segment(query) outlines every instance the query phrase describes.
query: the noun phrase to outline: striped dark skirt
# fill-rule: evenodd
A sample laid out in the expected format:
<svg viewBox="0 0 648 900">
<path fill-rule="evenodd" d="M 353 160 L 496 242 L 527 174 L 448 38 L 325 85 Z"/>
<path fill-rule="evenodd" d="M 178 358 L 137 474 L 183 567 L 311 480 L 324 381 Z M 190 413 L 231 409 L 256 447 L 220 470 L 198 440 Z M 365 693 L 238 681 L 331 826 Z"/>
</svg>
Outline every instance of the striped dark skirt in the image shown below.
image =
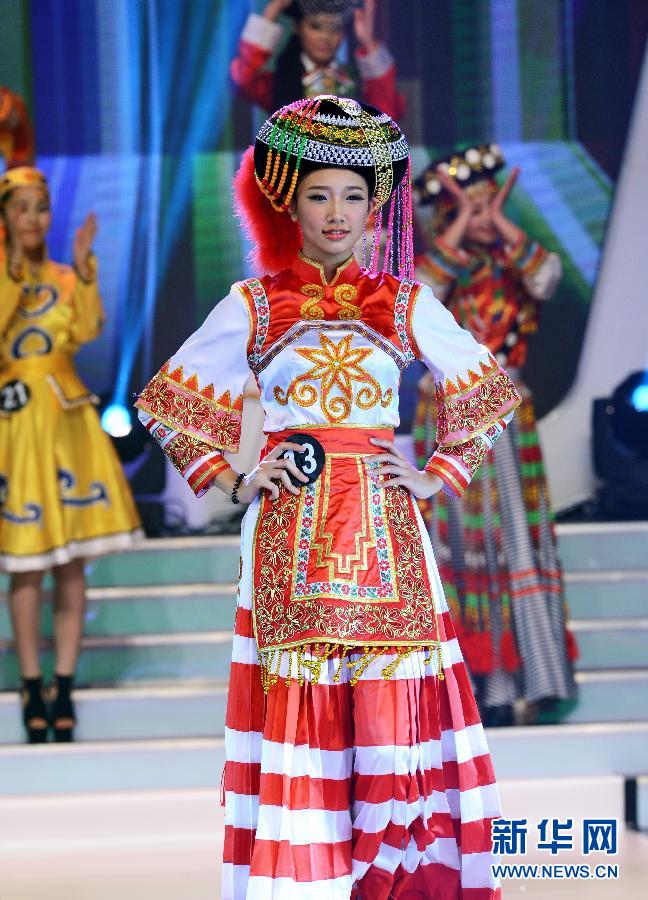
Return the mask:
<svg viewBox="0 0 648 900">
<path fill-rule="evenodd" d="M 551 701 L 570 700 L 577 696 L 572 664 L 578 650 L 566 627 L 566 609 L 561 571 L 532 399 L 529 390 L 515 379 L 524 401 L 460 501 L 438 493 L 432 500 L 421 503 L 447 599 L 466 662 L 473 676 L 481 709 L 508 706 L 522 698 L 529 704 L 559 708 Z M 416 452 L 423 465 L 434 449 L 436 411 L 433 397 L 420 393 L 414 429 Z"/>
</svg>

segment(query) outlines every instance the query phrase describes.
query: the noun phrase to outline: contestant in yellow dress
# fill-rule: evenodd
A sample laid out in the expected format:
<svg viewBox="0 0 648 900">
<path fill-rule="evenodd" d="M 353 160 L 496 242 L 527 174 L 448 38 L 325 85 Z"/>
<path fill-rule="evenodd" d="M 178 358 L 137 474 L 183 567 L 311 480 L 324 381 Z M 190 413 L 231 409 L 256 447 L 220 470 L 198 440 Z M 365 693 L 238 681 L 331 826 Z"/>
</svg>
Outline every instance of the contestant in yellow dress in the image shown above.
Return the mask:
<svg viewBox="0 0 648 900">
<path fill-rule="evenodd" d="M 81 345 L 97 338 L 103 323 L 103 311 L 96 280 L 97 267 L 91 248 L 97 227 L 93 214 L 76 233 L 73 252 L 74 268 L 49 260 L 45 240 L 51 221 L 50 198 L 45 176 L 35 168 L 22 167 L 8 170 L 0 181 L 0 215 L 7 232 L 6 259 L 0 266 L 0 570 L 11 573 L 9 600 L 23 687 L 24 720 L 30 742 L 45 742 L 50 722 L 57 741 L 72 740 L 74 712 L 70 694 L 82 634 L 85 599 L 84 559 L 126 548 L 141 534 L 138 515 L 114 448 L 102 430 L 94 406 L 97 400 L 79 378 L 72 358 Z M 55 679 L 50 691 L 43 692 L 39 655 L 39 608 L 43 573 L 51 568 L 55 579 Z"/>
</svg>

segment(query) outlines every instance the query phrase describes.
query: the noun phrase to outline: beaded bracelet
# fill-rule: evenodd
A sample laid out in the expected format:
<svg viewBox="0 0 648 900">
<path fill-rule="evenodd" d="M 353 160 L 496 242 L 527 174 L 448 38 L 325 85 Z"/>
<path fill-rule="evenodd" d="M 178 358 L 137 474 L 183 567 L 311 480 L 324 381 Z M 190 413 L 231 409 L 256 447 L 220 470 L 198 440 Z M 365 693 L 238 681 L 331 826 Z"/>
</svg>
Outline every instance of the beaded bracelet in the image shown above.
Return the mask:
<svg viewBox="0 0 648 900">
<path fill-rule="evenodd" d="M 240 503 L 238 496 L 238 491 L 247 473 L 241 472 L 237 477 L 234 483 L 231 493 L 231 499 L 232 503 L 236 505 Z"/>
</svg>

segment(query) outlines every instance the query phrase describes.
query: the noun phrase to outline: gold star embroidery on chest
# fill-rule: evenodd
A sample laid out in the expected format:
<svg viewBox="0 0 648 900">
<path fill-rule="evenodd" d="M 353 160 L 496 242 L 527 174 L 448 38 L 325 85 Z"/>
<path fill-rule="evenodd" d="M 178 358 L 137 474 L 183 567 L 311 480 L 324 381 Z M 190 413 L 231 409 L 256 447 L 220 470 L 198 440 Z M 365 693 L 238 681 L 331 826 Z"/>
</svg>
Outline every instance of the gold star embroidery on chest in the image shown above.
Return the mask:
<svg viewBox="0 0 648 900">
<path fill-rule="evenodd" d="M 274 397 L 282 405 L 287 405 L 290 399 L 304 408 L 311 407 L 319 400 L 322 411 L 327 420 L 332 423 L 340 422 L 348 418 L 353 404 L 364 410 L 372 408 L 379 403 L 385 408 L 392 402 L 393 391 L 389 387 L 384 393 L 374 377 L 361 365 L 374 351 L 370 348 L 351 349 L 353 335 L 349 334 L 336 343 L 321 332 L 319 336 L 321 348 L 296 348 L 296 353 L 313 364 L 306 372 L 294 378 L 285 392 L 278 386 L 274 388 Z M 310 382 L 321 382 L 320 389 Z M 354 396 L 354 388 L 359 384 L 360 388 Z"/>
</svg>

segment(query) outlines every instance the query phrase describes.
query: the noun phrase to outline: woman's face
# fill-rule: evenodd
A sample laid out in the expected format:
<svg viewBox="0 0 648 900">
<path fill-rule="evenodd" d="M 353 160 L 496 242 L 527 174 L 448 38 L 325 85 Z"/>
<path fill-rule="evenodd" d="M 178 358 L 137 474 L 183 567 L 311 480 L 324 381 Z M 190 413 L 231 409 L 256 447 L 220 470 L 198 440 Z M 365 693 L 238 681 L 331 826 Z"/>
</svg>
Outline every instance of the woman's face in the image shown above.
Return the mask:
<svg viewBox="0 0 648 900">
<path fill-rule="evenodd" d="M 23 249 L 27 251 L 33 251 L 41 249 L 44 243 L 51 224 L 51 211 L 49 198 L 44 190 L 36 186 L 15 187 L 3 207 L 3 215 L 11 240 L 19 242 Z"/>
<path fill-rule="evenodd" d="M 465 231 L 465 237 L 467 241 L 480 245 L 489 246 L 497 242 L 498 234 L 492 220 L 491 202 L 493 195 L 491 190 L 485 187 L 471 192 L 472 213 Z"/>
<path fill-rule="evenodd" d="M 375 207 L 375 200 L 369 197 L 368 185 L 363 177 L 348 169 L 331 168 L 317 170 L 306 175 L 299 183 L 291 217 L 300 223 L 304 241 L 303 248 L 305 255 L 326 265 L 345 260 L 350 256 L 355 245 L 361 237 L 368 217 Z"/>
<path fill-rule="evenodd" d="M 343 22 L 339 15 L 320 13 L 318 14 L 304 16 L 296 26 L 296 30 L 301 42 L 302 48 L 308 57 L 318 66 L 325 66 L 331 63 L 337 52 L 345 33 Z"/>
</svg>

